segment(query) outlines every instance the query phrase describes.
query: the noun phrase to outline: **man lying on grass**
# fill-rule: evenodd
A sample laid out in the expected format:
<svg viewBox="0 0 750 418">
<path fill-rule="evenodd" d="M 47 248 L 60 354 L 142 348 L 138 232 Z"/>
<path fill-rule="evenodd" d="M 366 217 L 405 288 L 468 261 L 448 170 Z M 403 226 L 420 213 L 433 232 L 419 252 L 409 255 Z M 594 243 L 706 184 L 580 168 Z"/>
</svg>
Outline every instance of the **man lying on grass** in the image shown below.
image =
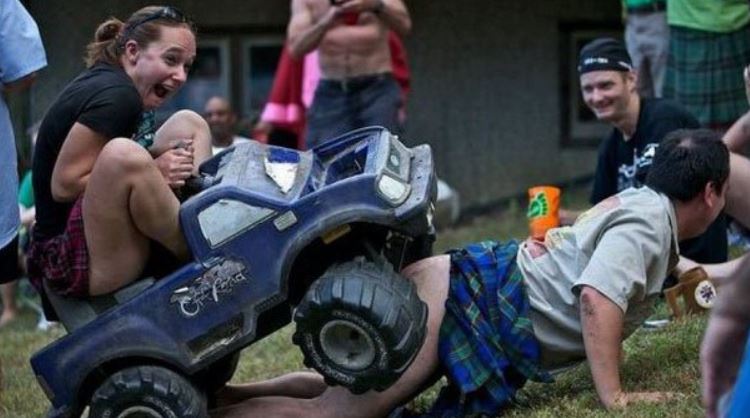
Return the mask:
<svg viewBox="0 0 750 418">
<path fill-rule="evenodd" d="M 667 274 L 678 263 L 678 241 L 702 234 L 724 207 L 730 154 L 713 132 L 702 130 L 680 130 L 668 135 L 657 152 L 646 183 L 648 187 L 628 189 L 599 203 L 579 218 L 573 226 L 549 230 L 543 242 L 483 242 L 414 263 L 402 273 L 415 282 L 419 295 L 429 306 L 428 334 L 415 361 L 392 387 L 384 391 L 354 395 L 342 387 L 326 387 L 321 377 L 311 373 L 296 373 L 260 383 L 228 387 L 219 393 L 219 408 L 212 412 L 217 417 L 261 416 L 266 417 L 381 417 L 408 401 L 444 373 L 449 382 L 426 417 L 452 417 L 497 414 L 527 380 L 550 381 L 549 372 L 587 360 L 599 398 L 606 408 L 620 407 L 635 401 L 662 401 L 672 396 L 663 392 L 626 392 L 621 388 L 619 366 L 622 343 L 650 313 Z"/>
</svg>

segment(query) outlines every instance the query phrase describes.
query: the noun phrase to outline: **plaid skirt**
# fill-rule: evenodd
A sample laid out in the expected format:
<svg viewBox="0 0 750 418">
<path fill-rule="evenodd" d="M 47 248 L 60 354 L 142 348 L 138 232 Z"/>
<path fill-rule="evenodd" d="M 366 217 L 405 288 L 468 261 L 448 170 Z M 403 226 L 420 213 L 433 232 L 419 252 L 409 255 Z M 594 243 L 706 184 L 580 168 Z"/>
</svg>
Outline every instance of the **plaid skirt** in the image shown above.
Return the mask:
<svg viewBox="0 0 750 418">
<path fill-rule="evenodd" d="M 431 409 L 425 416 L 434 417 L 459 417 L 485 415 L 495 416 L 512 400 L 515 393 L 527 380 L 550 382 L 552 377 L 539 366 L 540 348 L 528 316 L 529 302 L 525 290 L 522 276 L 516 265 L 517 242 L 502 244 L 490 240 L 449 252 L 451 259 L 450 287 L 445 316 L 441 327 L 438 345 L 440 360 L 450 384 L 444 389 Z"/>
<path fill-rule="evenodd" d="M 663 97 L 673 99 L 681 104 L 696 116 L 702 126 L 714 129 L 726 129 L 748 110 L 748 102 L 746 97 L 742 73 L 745 66 L 750 64 L 750 23 L 734 32 L 726 33 L 718 33 L 674 26 L 670 26 L 670 46 L 663 93 Z"/>
<path fill-rule="evenodd" d="M 39 292 L 43 293 L 42 281 L 46 279 L 49 287 L 61 296 L 84 297 L 89 295 L 89 256 L 86 243 L 83 220 L 82 209 L 83 197 L 80 197 L 73 206 L 69 215 L 65 231 L 58 236 L 42 241 L 32 240 L 28 251 L 27 264 L 29 279 Z"/>
</svg>

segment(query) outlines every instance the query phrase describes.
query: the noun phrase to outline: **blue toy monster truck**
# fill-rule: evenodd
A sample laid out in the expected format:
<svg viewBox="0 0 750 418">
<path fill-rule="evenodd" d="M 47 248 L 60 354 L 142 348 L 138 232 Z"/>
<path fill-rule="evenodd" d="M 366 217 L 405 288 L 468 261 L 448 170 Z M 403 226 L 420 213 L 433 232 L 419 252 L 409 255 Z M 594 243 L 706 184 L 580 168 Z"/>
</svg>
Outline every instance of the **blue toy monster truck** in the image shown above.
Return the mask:
<svg viewBox="0 0 750 418">
<path fill-rule="evenodd" d="M 292 340 L 303 350 L 305 364 L 318 370 L 329 384 L 341 384 L 357 394 L 370 389 L 383 390 L 393 383 L 413 361 L 424 339 L 427 308 L 418 298 L 414 286 L 396 273 L 404 264 L 429 254 L 434 236 L 431 217 L 436 188 L 430 147 L 423 145 L 408 149 L 384 128 L 372 127 L 353 131 L 304 153 L 251 142 L 226 150 L 201 165 L 201 190 L 181 204 L 180 222 L 194 259 L 158 280 L 149 277 L 113 294 L 84 301 L 63 298 L 47 289 L 50 302 L 70 333 L 37 353 L 30 359 L 39 383 L 52 403 L 49 417 L 78 417 L 89 404 L 89 417 L 206 417 L 207 397 L 232 377 L 240 350 L 294 320 L 297 328 Z"/>
</svg>

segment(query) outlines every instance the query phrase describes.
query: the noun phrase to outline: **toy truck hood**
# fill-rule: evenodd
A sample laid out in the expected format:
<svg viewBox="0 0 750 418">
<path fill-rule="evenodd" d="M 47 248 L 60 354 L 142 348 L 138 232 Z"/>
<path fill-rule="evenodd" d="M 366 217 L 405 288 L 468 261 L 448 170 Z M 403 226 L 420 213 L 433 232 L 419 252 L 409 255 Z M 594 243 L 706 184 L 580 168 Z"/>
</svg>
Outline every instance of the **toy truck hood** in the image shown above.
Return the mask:
<svg viewBox="0 0 750 418">
<path fill-rule="evenodd" d="M 202 166 L 200 171 L 215 178 L 216 183 L 222 186 L 233 186 L 271 200 L 282 202 L 289 202 L 314 192 L 325 186 L 353 177 L 363 175 L 377 176 L 389 164 L 390 134 L 382 128 L 365 128 L 350 133 L 308 151 L 300 151 L 264 144 L 254 141 L 240 144 L 219 154 Z M 403 177 L 408 180 L 408 173 L 403 173 Z M 403 152 L 408 153 L 408 149 L 402 146 Z"/>
</svg>

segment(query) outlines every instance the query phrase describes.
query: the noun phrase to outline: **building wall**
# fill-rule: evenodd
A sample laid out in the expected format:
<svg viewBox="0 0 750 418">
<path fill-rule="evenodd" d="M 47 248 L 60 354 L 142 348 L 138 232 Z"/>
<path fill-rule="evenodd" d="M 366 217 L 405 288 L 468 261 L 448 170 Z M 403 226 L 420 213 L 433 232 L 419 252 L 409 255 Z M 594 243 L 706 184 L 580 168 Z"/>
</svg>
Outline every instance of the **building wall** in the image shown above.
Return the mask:
<svg viewBox="0 0 750 418">
<path fill-rule="evenodd" d="M 432 143 L 439 174 L 460 191 L 464 205 L 469 207 L 489 205 L 500 199 L 521 193 L 531 184 L 560 183 L 590 175 L 595 164 L 595 148 L 561 148 L 560 114 L 560 23 L 578 21 L 616 21 L 619 17 L 619 2 L 546 0 L 524 1 L 471 0 L 453 1 L 411 0 L 409 4 L 415 19 L 413 36 L 409 37 L 408 46 L 413 72 L 413 95 L 409 104 L 409 131 L 412 141 L 426 141 Z"/>
<path fill-rule="evenodd" d="M 465 0 L 459 1 L 407 0 L 415 28 L 406 42 L 412 70 L 412 92 L 409 103 L 407 129 L 403 139 L 410 144 L 427 142 L 432 145 L 439 175 L 460 191 L 464 208 L 481 207 L 518 194 L 532 184 L 565 182 L 591 174 L 595 161 L 595 149 L 561 147 L 560 23 L 574 21 L 618 21 L 620 3 L 591 0 L 538 0 L 531 2 L 503 0 Z M 102 0 L 95 2 L 72 0 L 61 2 L 29 0 L 27 6 L 39 24 L 48 53 L 49 67 L 41 75 L 32 93 L 32 119 L 40 118 L 59 90 L 83 68 L 81 56 L 98 23 L 111 15 L 125 19 L 128 13 L 151 2 Z M 173 4 L 194 17 L 199 27 L 208 27 L 212 30 L 265 30 L 283 32 L 289 14 L 289 2 L 285 0 L 174 0 Z"/>
</svg>

